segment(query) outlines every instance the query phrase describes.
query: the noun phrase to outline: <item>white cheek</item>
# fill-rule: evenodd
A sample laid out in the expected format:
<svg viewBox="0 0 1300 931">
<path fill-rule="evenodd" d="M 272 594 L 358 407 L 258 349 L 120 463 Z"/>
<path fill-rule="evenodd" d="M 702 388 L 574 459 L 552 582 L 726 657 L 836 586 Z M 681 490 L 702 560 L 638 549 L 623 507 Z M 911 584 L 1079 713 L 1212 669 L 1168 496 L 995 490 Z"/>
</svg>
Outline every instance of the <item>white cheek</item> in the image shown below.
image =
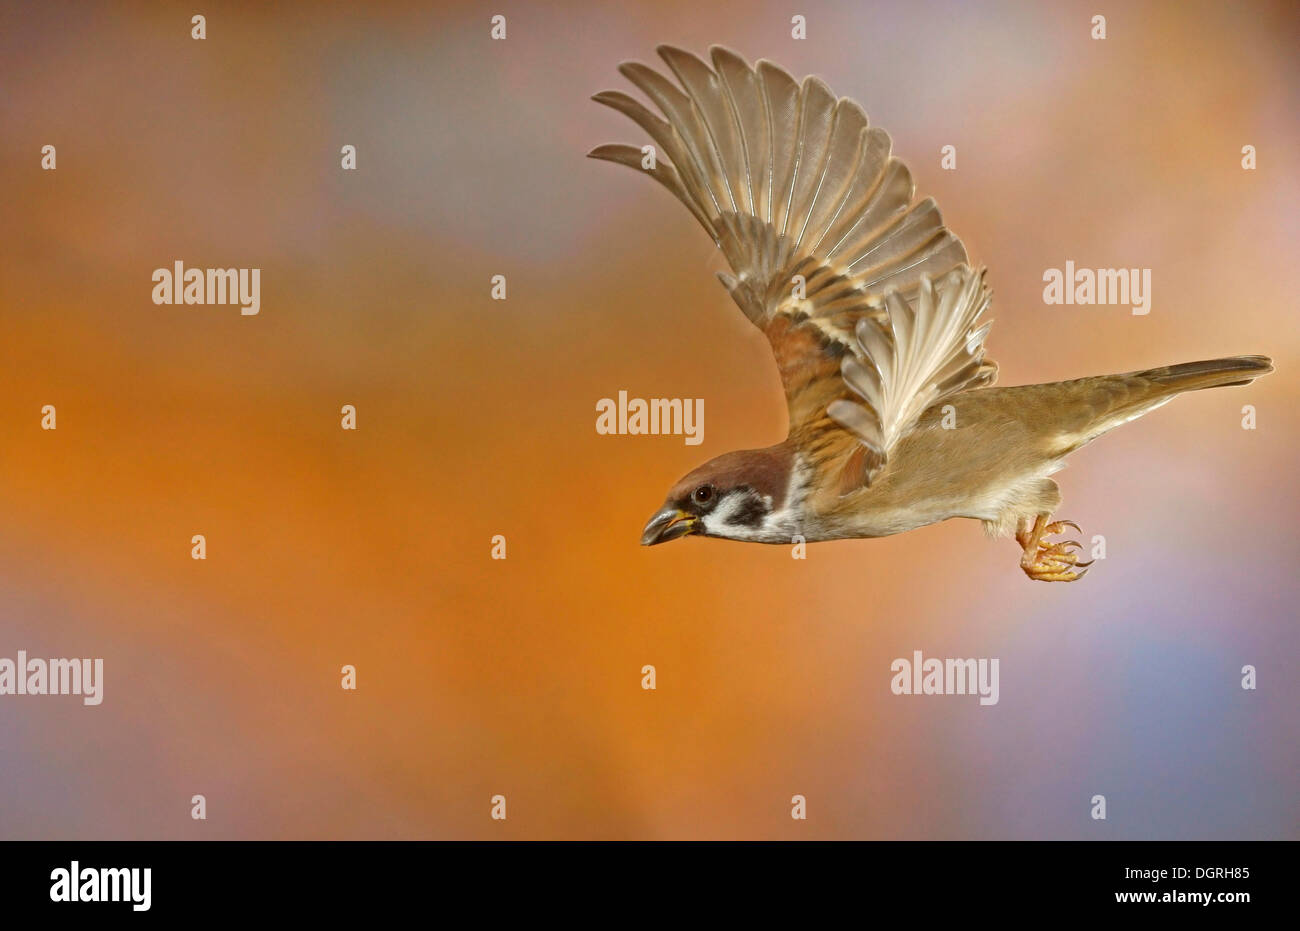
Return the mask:
<svg viewBox="0 0 1300 931">
<path fill-rule="evenodd" d="M 775 532 L 772 526 L 772 501 L 770 496 L 761 496 L 766 512 L 760 525 L 734 523 L 734 518 L 742 511 L 752 506 L 753 500 L 749 495 L 737 494 L 721 499 L 715 509 L 701 518 L 705 533 L 713 536 L 736 540 L 764 541 L 772 539 L 774 534 L 778 537 L 782 537 L 785 531 Z"/>
<path fill-rule="evenodd" d="M 704 515 L 701 520 L 707 532 L 715 534 L 723 534 L 728 528 L 731 518 L 736 512 L 740 502 L 737 496 L 732 495 L 721 499 L 716 507 L 710 512 Z"/>
</svg>

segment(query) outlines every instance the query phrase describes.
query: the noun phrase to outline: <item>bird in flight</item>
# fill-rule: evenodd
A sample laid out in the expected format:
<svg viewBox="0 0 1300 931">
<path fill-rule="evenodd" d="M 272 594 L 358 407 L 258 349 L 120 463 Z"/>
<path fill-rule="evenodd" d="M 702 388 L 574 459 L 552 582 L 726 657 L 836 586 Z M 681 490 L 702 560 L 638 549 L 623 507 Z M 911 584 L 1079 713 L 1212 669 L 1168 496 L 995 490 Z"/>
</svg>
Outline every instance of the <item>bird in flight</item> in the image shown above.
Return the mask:
<svg viewBox="0 0 1300 931">
<path fill-rule="evenodd" d="M 993 388 L 998 366 L 984 355 L 991 291 L 930 198 L 915 202 L 912 174 L 891 152 L 891 140 L 851 99 L 839 98 L 815 76 L 800 81 L 764 59 L 752 67 L 732 50 L 714 46 L 709 64 L 689 52 L 664 45 L 657 50 L 678 82 L 641 63 L 625 62 L 618 70 L 658 108 L 658 114 L 628 94 L 607 90 L 592 98 L 628 116 L 648 134 L 658 151 L 627 145 L 601 145 L 588 155 L 644 171 L 674 194 L 711 236 L 732 268 L 718 277 L 745 315 L 769 340 L 789 407 L 789 436 L 777 446 L 722 454 L 681 478 L 643 530 L 642 544 L 653 545 L 691 535 L 768 543 L 883 537 L 957 517 L 980 520 L 993 537 L 1013 534 L 1022 551 L 1020 567 L 1034 581 L 1074 581 L 1087 572 L 1078 540 L 1052 541 L 1075 523 L 1052 518 L 1062 496 L 1051 475 L 1063 467 L 1066 456 L 1101 435 L 1191 390 L 1247 383 L 1273 369 L 1266 356 L 1240 356 L 1046 384 Z"/>
</svg>

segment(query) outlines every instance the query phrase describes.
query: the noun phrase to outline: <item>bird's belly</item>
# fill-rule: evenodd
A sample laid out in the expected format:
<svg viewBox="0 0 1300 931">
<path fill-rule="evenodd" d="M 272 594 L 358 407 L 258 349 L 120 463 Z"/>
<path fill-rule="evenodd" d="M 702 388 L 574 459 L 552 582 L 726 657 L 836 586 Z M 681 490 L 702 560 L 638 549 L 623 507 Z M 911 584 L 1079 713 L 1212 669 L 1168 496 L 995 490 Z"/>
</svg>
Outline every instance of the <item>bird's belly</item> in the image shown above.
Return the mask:
<svg viewBox="0 0 1300 931">
<path fill-rule="evenodd" d="M 1011 526 L 1022 516 L 1031 516 L 1045 505 L 1044 494 L 1054 494 L 1055 486 L 1045 479 L 1063 466 L 1063 460 L 1058 459 L 1040 462 L 1037 467 L 999 474 L 950 474 L 943 480 L 908 480 L 902 476 L 884 487 L 865 489 L 823 516 L 807 539 L 832 539 L 890 536 L 954 518 L 976 519 L 998 527 Z"/>
<path fill-rule="evenodd" d="M 960 515 L 945 501 L 915 501 L 903 507 L 881 508 L 867 508 L 823 523 L 819 531 L 825 534 L 824 539 L 867 538 L 891 536 L 943 521 Z"/>
</svg>

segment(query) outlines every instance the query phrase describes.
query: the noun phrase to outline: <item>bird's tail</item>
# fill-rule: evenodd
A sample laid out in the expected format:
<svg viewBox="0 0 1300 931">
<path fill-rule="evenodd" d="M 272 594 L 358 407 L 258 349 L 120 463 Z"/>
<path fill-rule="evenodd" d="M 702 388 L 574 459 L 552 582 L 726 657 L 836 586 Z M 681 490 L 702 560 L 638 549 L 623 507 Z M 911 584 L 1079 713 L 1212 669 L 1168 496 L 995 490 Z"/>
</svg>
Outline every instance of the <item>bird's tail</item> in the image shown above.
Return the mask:
<svg viewBox="0 0 1300 931">
<path fill-rule="evenodd" d="M 1059 429 L 1054 438 L 1068 450 L 1076 449 L 1119 425 L 1129 422 L 1165 404 L 1181 393 L 1219 386 L 1244 385 L 1273 370 L 1271 359 L 1258 354 L 1179 364 L 1109 376 L 1101 376 L 1042 387 L 1043 401 L 1056 402 L 1056 411 L 1051 420 Z"/>
<path fill-rule="evenodd" d="M 1261 355 L 1248 355 L 1185 363 L 1146 370 L 1135 374 L 1174 393 L 1214 387 L 1245 385 L 1257 378 L 1273 371 L 1272 359 Z"/>
</svg>

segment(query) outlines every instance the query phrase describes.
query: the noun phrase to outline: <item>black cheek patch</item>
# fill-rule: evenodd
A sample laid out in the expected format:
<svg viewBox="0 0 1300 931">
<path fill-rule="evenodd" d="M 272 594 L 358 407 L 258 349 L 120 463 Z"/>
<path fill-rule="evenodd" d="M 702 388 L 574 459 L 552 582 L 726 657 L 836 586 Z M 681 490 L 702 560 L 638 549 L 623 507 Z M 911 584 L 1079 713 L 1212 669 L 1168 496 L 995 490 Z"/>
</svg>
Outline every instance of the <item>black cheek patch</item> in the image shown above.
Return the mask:
<svg viewBox="0 0 1300 931">
<path fill-rule="evenodd" d="M 745 497 L 739 508 L 729 517 L 729 521 L 736 524 L 756 528 L 761 526 L 768 512 L 766 505 L 757 495 L 751 493 Z"/>
</svg>

